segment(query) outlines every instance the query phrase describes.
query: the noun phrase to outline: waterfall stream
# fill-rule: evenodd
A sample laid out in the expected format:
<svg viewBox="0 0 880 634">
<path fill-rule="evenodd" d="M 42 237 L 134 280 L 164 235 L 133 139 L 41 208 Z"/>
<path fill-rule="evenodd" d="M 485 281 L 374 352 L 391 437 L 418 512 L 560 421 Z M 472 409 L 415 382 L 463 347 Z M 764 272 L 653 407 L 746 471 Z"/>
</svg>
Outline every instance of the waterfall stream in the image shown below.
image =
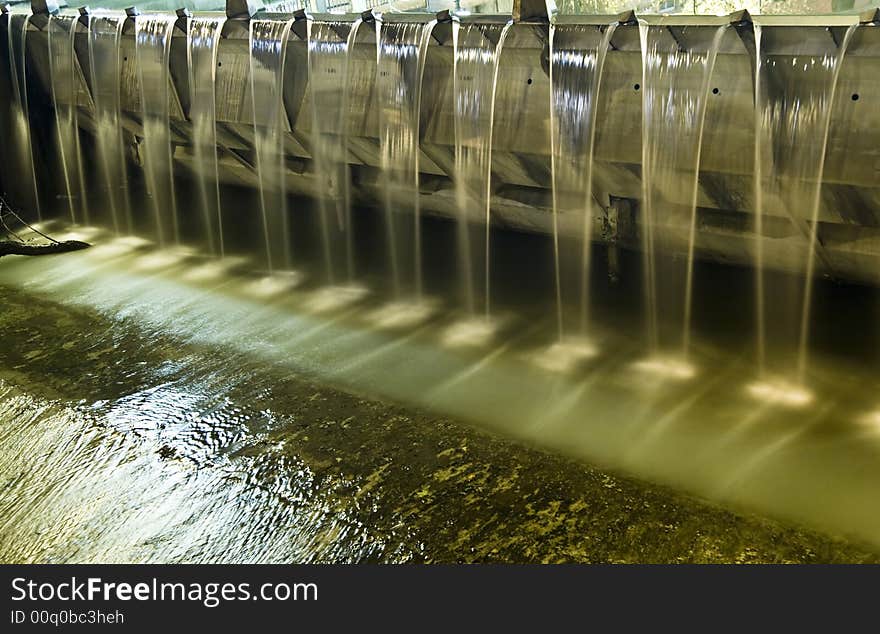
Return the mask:
<svg viewBox="0 0 880 634">
<path fill-rule="evenodd" d="M 352 252 L 353 229 L 351 223 L 350 179 L 348 163 L 347 109 L 350 55 L 362 21 L 358 19 L 353 22 L 318 22 L 310 20 L 308 24 L 308 56 L 310 103 L 312 114 L 312 155 L 326 280 L 331 284 L 339 282 L 338 270 L 342 267 L 349 282 L 355 273 Z"/>
<path fill-rule="evenodd" d="M 91 80 L 91 92 L 95 110 L 95 129 L 96 152 L 100 169 L 101 194 L 99 199 L 126 233 L 131 234 L 134 230 L 128 183 L 128 174 L 122 124 L 120 96 L 120 37 L 125 20 L 123 16 L 97 14 L 88 17 L 88 58 Z"/>
<path fill-rule="evenodd" d="M 286 199 L 284 156 L 284 136 L 287 124 L 283 101 L 283 78 L 287 43 L 292 21 L 264 20 L 252 20 L 249 34 L 252 105 L 255 146 L 255 155 L 267 268 L 271 272 L 277 269 L 287 269 L 291 268 L 290 233 Z"/>
<path fill-rule="evenodd" d="M 193 143 L 205 238 L 209 252 L 222 257 L 225 251 L 224 247 L 218 167 L 216 121 L 216 73 L 219 44 L 225 18 L 191 18 L 188 25 L 187 43 L 190 95 L 190 117 L 193 127 Z"/>
<path fill-rule="evenodd" d="M 489 317 L 491 304 L 490 287 L 490 255 L 492 130 L 494 123 L 495 95 L 501 51 L 511 24 L 455 23 L 453 28 L 454 62 L 453 87 L 455 102 L 455 183 L 458 208 L 459 262 L 465 306 L 471 314 L 477 314 L 477 295 L 482 295 L 485 317 Z M 482 288 L 479 292 L 478 279 L 482 279 Z"/>
<path fill-rule="evenodd" d="M 847 27 L 839 44 L 830 39 L 826 54 L 769 55 L 764 51 L 762 26 L 755 24 L 757 69 L 755 76 L 755 230 L 756 236 L 755 261 L 759 372 L 790 376 L 797 383 L 804 383 L 808 366 L 808 346 L 816 259 L 824 257 L 822 243 L 818 240 L 822 184 L 831 115 L 840 68 L 856 26 Z M 802 272 L 802 282 L 788 280 L 768 286 L 766 247 L 772 243 L 775 265 Z M 797 350 L 794 367 L 790 365 L 792 348 Z M 771 229 L 777 238 L 767 238 Z"/>
<path fill-rule="evenodd" d="M 171 132 L 169 122 L 169 57 L 172 33 L 175 23 L 175 17 L 164 15 L 142 15 L 135 18 L 136 38 L 136 51 L 143 123 L 144 168 L 153 210 L 156 241 L 161 245 L 179 244 L 180 237 L 172 158 Z"/>
<path fill-rule="evenodd" d="M 21 178 L 29 183 L 30 191 L 26 193 L 19 192 L 22 197 L 22 204 L 29 197 L 35 219 L 42 219 L 41 199 L 33 148 L 28 99 L 27 76 L 27 34 L 30 16 L 21 14 L 8 14 L 8 51 L 13 97 L 10 104 L 17 167 Z M 14 186 L 17 191 L 19 186 Z"/>
<path fill-rule="evenodd" d="M 377 20 L 377 99 L 381 105 L 379 135 L 384 193 L 384 205 L 388 252 L 395 296 L 400 296 L 403 283 L 402 260 L 412 263 L 412 273 L 406 275 L 408 284 L 419 300 L 423 294 L 421 232 L 419 197 L 419 140 L 421 91 L 426 51 L 435 21 L 424 23 L 385 23 Z"/>
<path fill-rule="evenodd" d="M 563 338 L 566 331 L 564 319 L 562 281 L 564 264 L 560 244 L 560 225 L 563 208 L 574 216 L 574 232 L 581 235 L 578 264 L 580 282 L 580 333 L 585 335 L 589 324 L 590 264 L 595 205 L 592 192 L 592 179 L 597 107 L 605 59 L 617 25 L 613 22 L 603 30 L 592 26 L 551 26 L 549 34 L 551 98 L 550 109 L 554 260 L 556 293 L 557 323 L 559 338 Z"/>
<path fill-rule="evenodd" d="M 686 360 L 690 348 L 694 252 L 695 248 L 700 161 L 705 116 L 711 80 L 719 47 L 728 25 L 718 27 L 706 51 L 684 51 L 667 26 L 651 26 L 640 24 L 643 62 L 642 88 L 643 112 L 642 147 L 642 179 L 643 243 L 645 263 L 646 318 L 649 344 L 654 353 L 661 345 L 657 312 L 671 312 L 661 301 L 671 299 L 683 307 L 680 318 L 681 353 Z M 674 275 L 659 275 L 656 254 L 661 244 L 666 252 L 684 252 L 688 261 L 683 281 Z"/>
</svg>

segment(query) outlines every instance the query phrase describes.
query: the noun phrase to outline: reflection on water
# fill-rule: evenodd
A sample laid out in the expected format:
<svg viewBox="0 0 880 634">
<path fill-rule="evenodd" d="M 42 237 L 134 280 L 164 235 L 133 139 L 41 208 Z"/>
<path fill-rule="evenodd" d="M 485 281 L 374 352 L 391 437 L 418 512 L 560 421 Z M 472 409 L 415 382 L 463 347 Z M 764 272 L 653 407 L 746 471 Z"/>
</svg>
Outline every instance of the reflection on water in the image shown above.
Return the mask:
<svg viewBox="0 0 880 634">
<path fill-rule="evenodd" d="M 783 381 L 760 381 L 748 385 L 747 389 L 750 394 L 757 399 L 793 407 L 802 407 L 810 404 L 813 399 L 813 395 L 807 390 L 799 386 Z"/>
<path fill-rule="evenodd" d="M 591 341 L 585 338 L 578 338 L 568 337 L 551 345 L 547 348 L 534 355 L 535 363 L 540 367 L 549 371 L 564 372 L 569 372 L 575 369 L 581 363 L 598 355 L 599 351 Z"/>
<path fill-rule="evenodd" d="M 514 281 L 497 289 L 498 320 L 469 319 L 439 296 L 424 314 L 392 301 L 367 279 L 362 287 L 323 287 L 304 274 L 255 279 L 237 268 L 206 276 L 190 274 L 209 265 L 197 254 L 140 247 L 113 252 L 113 239 L 67 258 L 9 259 L 0 268 L 0 285 L 19 286 L 62 303 L 86 307 L 188 345 L 224 350 L 215 367 L 199 357 L 199 377 L 242 381 L 247 403 L 260 389 L 246 381 L 255 366 L 281 368 L 337 386 L 450 415 L 498 433 L 718 500 L 880 545 L 880 511 L 873 503 L 880 478 L 880 436 L 865 431 L 877 427 L 875 332 L 866 329 L 877 294 L 865 289 L 820 286 L 821 303 L 836 308 L 817 315 L 815 360 L 805 389 L 758 381 L 751 356 L 743 350 L 741 325 L 750 313 L 748 284 L 737 294 L 737 279 L 749 273 L 707 265 L 694 272 L 718 281 L 716 293 L 695 298 L 695 323 L 700 325 L 689 360 L 650 356 L 638 336 L 639 287 L 594 284 L 594 336 L 588 341 L 557 341 L 554 312 L 533 298 L 529 275 L 552 279 L 552 270 L 539 272 L 517 255 L 545 238 L 499 234 L 494 237 L 498 257 Z M 30 452 L 46 452 L 49 462 L 86 459 L 68 447 L 90 442 L 107 457 L 90 461 L 67 485 L 62 478 L 43 493 L 59 497 L 56 521 L 81 522 L 69 530 L 84 530 L 88 509 L 78 507 L 96 491 L 91 480 L 144 470 L 144 491 L 131 491 L 129 501 L 146 519 L 136 529 L 138 544 L 149 542 L 150 520 L 160 507 L 173 514 L 185 538 L 175 540 L 175 557 L 198 559 L 200 532 L 186 523 L 190 513 L 211 519 L 213 499 L 195 494 L 211 477 L 235 484 L 228 494 L 240 501 L 266 492 L 260 469 L 268 444 L 251 457 L 250 448 L 266 441 L 274 423 L 272 409 L 242 413 L 222 397 L 230 390 L 214 384 L 177 386 L 175 353 L 163 366 L 168 378 L 154 377 L 109 403 L 67 410 L 50 403 L 19 405 L 28 395 L 5 396 L 4 461 L 26 460 Z M 286 499 L 300 499 L 314 487 L 307 469 L 272 463 L 272 490 Z M 126 458 L 125 445 L 134 434 L 171 461 Z M 284 559 L 296 546 L 260 532 L 268 545 L 259 559 Z M 302 512 L 324 517 L 331 502 L 312 496 L 303 512 L 279 508 L 295 526 Z M 246 462 L 202 473 L 199 466 L 229 455 L 250 456 Z M 231 549 L 245 559 L 253 546 L 236 532 Z M 370 538 L 364 537 L 363 549 L 351 557 L 368 558 Z M 121 358 L 123 370 L 136 376 L 140 369 Z M 332 556 L 309 540 L 317 559 Z M 329 512 L 326 531 L 342 530 Z M 58 367 L 58 380 L 71 380 L 66 367 Z M 241 534 L 265 528 L 242 526 Z M 234 513 L 224 504 L 216 513 Z M 234 525 L 234 516 L 216 519 Z"/>
<path fill-rule="evenodd" d="M 366 535 L 341 542 L 328 538 L 342 530 L 351 530 L 351 509 L 339 508 L 332 487 L 320 486 L 307 465 L 295 463 L 280 447 L 261 447 L 260 429 L 272 428 L 272 412 L 244 412 L 225 399 L 212 399 L 209 393 L 182 391 L 172 383 L 151 388 L 109 404 L 98 402 L 72 410 L 47 401 L 38 401 L 0 381 L 0 414 L 4 422 L 0 438 L 0 462 L 6 475 L 19 475 L 4 484 L 0 549 L 8 559 L 47 562 L 70 559 L 77 561 L 217 561 L 261 562 L 303 560 L 355 560 L 367 558 L 379 546 Z M 41 470 L 44 480 L 36 488 L 28 475 L 34 454 L 51 467 Z M 272 509 L 271 523 L 251 509 L 260 504 Z M 112 505 L 102 501 L 112 495 Z M 29 510 L 42 509 L 38 517 Z"/>
<path fill-rule="evenodd" d="M 118 307 L 110 320 L 3 286 L 5 309 L 0 316 L 1 340 L 27 343 L 0 347 L 0 555 L 4 561 L 204 562 L 345 561 L 804 561 L 871 560 L 875 558 L 846 545 L 756 519 L 736 516 L 663 490 L 590 470 L 560 458 L 498 441 L 445 421 L 321 387 L 292 373 L 290 365 L 266 363 L 270 355 L 285 353 L 263 328 L 277 313 L 250 302 L 250 322 L 237 313 L 243 345 L 206 348 L 188 345 Z M 340 356 L 333 368 L 341 378 L 377 368 L 391 354 L 412 352 L 413 345 L 431 338 L 430 324 L 389 338 L 366 354 Z M 509 348 L 482 353 L 458 376 L 437 387 L 431 398 L 483 377 Z M 573 389 L 553 392 L 558 399 L 548 413 L 563 416 L 591 387 L 581 376 Z M 188 309 L 187 327 L 215 323 L 217 305 L 198 315 L 208 295 L 199 293 Z M 336 315 L 322 335 L 316 327 L 300 337 L 323 340 L 352 326 L 354 316 Z M 295 322 L 278 326 L 278 338 L 297 332 Z"/>
<path fill-rule="evenodd" d="M 637 371 L 656 375 L 656 377 L 680 380 L 692 379 L 696 373 L 696 369 L 690 364 L 680 359 L 672 357 L 652 356 L 636 362 L 632 365 Z"/>
</svg>

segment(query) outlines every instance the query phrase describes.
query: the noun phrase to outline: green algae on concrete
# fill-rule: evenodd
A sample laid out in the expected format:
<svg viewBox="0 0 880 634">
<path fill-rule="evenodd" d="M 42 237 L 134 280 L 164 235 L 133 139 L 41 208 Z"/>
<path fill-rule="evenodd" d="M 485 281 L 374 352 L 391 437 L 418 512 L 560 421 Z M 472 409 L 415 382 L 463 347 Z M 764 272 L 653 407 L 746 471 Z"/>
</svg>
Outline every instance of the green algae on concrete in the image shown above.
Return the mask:
<svg viewBox="0 0 880 634">
<path fill-rule="evenodd" d="M 637 562 L 877 562 L 879 557 L 859 546 L 773 521 L 726 510 L 668 489 L 607 472 L 482 433 L 460 423 L 333 388 L 246 354 L 190 345 L 131 321 L 63 306 L 18 290 L 0 287 L 0 510 L 0 561 L 120 561 Z"/>
</svg>

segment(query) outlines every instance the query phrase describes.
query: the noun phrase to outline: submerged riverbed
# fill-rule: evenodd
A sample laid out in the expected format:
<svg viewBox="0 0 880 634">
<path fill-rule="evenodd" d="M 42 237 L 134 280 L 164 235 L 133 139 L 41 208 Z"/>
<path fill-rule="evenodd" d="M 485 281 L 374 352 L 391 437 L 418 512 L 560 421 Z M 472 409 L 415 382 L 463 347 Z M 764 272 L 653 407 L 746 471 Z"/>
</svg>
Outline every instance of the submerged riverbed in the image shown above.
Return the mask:
<svg viewBox="0 0 880 634">
<path fill-rule="evenodd" d="M 122 314 L 112 319 L 85 308 L 63 305 L 22 290 L 3 285 L 0 332 L 0 560 L 6 562 L 244 562 L 469 561 L 560 562 L 654 561 L 737 562 L 770 561 L 878 561 L 869 550 L 768 520 L 727 511 L 706 502 L 482 433 L 455 421 L 342 391 L 244 352 L 183 342 Z"/>
</svg>

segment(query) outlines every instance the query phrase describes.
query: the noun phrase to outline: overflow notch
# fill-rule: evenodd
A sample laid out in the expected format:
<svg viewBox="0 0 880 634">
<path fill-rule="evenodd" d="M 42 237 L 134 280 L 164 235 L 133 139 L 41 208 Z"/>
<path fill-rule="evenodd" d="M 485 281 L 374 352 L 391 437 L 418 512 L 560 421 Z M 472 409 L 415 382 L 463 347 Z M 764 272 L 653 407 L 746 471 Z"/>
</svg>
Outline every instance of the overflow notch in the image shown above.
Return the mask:
<svg viewBox="0 0 880 634">
<path fill-rule="evenodd" d="M 874 7 L 859 14 L 859 21 L 860 25 L 867 26 L 875 26 L 880 25 L 880 8 Z"/>
<path fill-rule="evenodd" d="M 639 22 L 638 17 L 635 11 L 631 9 L 623 12 L 617 15 L 616 20 L 618 26 L 637 26 Z"/>
<path fill-rule="evenodd" d="M 54 15 L 58 13 L 61 7 L 61 3 L 56 0 L 31 0 L 31 10 L 33 15 L 38 16 Z"/>
<path fill-rule="evenodd" d="M 227 18 L 231 20 L 235 20 L 248 21 L 254 17 L 261 7 L 253 0 L 226 0 L 225 10 Z"/>
<path fill-rule="evenodd" d="M 436 42 L 441 46 L 452 39 L 452 25 L 454 20 L 457 19 L 447 8 L 436 13 L 436 23 L 432 31 L 431 35 Z"/>
<path fill-rule="evenodd" d="M 512 11 L 512 17 L 514 22 L 537 22 L 546 23 L 550 22 L 557 12 L 557 10 L 554 0 L 514 0 Z"/>
<path fill-rule="evenodd" d="M 189 23 L 189 19 L 193 16 L 189 9 L 183 7 L 176 10 L 175 13 L 177 17 L 174 28 L 186 34 Z"/>
<path fill-rule="evenodd" d="M 747 10 L 740 10 L 730 13 L 728 16 L 728 20 L 730 25 L 736 28 L 751 28 L 754 23 L 750 14 Z"/>
<path fill-rule="evenodd" d="M 302 41 L 306 41 L 308 30 L 307 26 L 308 16 L 304 9 L 299 9 L 293 13 L 293 23 L 291 27 L 291 32 Z"/>
</svg>

